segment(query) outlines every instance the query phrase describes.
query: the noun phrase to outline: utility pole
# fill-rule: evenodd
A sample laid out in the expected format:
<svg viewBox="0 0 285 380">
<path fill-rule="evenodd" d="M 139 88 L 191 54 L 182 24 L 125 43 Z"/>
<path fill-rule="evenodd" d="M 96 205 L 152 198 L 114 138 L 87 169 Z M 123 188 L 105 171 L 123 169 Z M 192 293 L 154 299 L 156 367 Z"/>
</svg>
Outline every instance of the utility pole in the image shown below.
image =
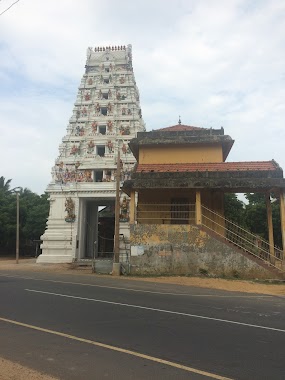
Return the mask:
<svg viewBox="0 0 285 380">
<path fill-rule="evenodd" d="M 16 264 L 20 263 L 19 262 L 19 194 L 17 191 L 16 196 L 17 213 L 16 228 Z"/>
<path fill-rule="evenodd" d="M 116 190 L 115 211 L 115 229 L 114 250 L 114 256 L 113 271 L 113 275 L 120 275 L 119 251 L 120 240 L 119 239 L 119 232 L 120 210 L 120 191 L 121 171 L 120 152 L 119 141 L 118 143 L 117 161 L 116 182 Z"/>
</svg>

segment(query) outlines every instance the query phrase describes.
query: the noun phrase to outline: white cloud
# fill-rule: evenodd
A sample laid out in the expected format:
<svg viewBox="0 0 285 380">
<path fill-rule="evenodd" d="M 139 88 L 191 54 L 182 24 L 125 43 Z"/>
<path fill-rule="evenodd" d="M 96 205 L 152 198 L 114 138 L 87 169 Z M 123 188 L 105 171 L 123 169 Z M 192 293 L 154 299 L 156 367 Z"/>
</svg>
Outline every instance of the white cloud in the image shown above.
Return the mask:
<svg viewBox="0 0 285 380">
<path fill-rule="evenodd" d="M 1 122 L 0 129 L 1 147 L 0 158 L 3 163 L 0 174 L 13 179 L 20 185 L 29 187 L 35 191 L 42 192 L 50 179 L 50 170 L 58 153 L 58 147 L 71 115 L 78 85 L 83 74 L 87 46 L 123 44 L 132 43 L 135 74 L 140 91 L 143 115 L 149 129 L 162 127 L 177 123 L 179 113 L 183 123 L 197 126 L 218 128 L 222 126 L 237 141 L 228 159 L 235 160 L 266 160 L 274 157 L 285 168 L 283 153 L 285 106 L 284 74 L 285 60 L 285 4 L 283 0 L 275 1 L 220 0 L 216 1 L 180 0 L 168 2 L 163 0 L 115 1 L 68 0 L 39 2 L 35 0 L 25 0 L 18 3 L 0 18 L 0 104 Z M 9 3 L 0 1 L 0 10 Z"/>
</svg>

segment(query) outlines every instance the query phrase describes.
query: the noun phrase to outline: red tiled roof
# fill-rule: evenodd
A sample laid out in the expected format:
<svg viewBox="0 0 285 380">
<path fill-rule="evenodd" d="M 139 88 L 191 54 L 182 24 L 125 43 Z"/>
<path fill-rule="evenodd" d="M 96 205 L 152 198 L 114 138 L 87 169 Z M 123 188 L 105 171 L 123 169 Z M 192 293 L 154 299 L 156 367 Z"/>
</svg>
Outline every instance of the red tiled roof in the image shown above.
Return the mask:
<svg viewBox="0 0 285 380">
<path fill-rule="evenodd" d="M 202 128 L 193 126 L 191 126 L 179 124 L 172 126 L 164 128 L 162 128 L 155 131 L 159 131 L 189 131 L 205 129 L 206 128 Z"/>
<path fill-rule="evenodd" d="M 256 162 L 233 162 L 211 163 L 189 163 L 181 164 L 183 163 L 171 164 L 138 164 L 136 172 L 197 172 L 195 171 L 201 172 L 210 171 L 208 172 L 219 171 L 223 172 L 228 171 L 273 171 L 280 170 L 278 164 L 273 161 L 258 161 Z"/>
</svg>

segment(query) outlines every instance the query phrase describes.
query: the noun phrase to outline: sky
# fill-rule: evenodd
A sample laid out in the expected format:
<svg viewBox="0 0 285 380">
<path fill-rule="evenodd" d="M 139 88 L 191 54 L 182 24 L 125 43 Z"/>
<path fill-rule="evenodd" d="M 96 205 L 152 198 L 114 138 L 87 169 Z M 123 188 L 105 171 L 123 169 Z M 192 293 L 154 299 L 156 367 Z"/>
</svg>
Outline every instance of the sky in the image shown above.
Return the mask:
<svg viewBox="0 0 285 380">
<path fill-rule="evenodd" d="M 219 128 L 223 126 L 226 134 L 231 136 L 235 142 L 227 161 L 264 161 L 275 159 L 285 170 L 285 0 L 109 0 L 21 0 L 0 16 L 0 175 L 12 180 L 12 187 L 26 187 L 39 194 L 43 193 L 51 179 L 51 169 L 58 154 L 58 148 L 71 116 L 79 85 L 84 72 L 87 47 L 132 44 L 134 73 L 139 90 L 143 118 L 148 131 L 177 124 L 179 115 L 183 124 L 208 128 Z M 0 14 L 9 7 L 16 0 L 0 0 Z"/>
</svg>

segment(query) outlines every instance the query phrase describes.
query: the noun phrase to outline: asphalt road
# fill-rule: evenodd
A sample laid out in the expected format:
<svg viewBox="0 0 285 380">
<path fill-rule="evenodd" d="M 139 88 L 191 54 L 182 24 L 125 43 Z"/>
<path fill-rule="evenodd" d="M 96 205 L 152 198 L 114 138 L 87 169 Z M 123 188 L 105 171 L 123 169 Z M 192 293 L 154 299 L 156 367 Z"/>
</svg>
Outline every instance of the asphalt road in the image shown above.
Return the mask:
<svg viewBox="0 0 285 380">
<path fill-rule="evenodd" d="M 221 291 L 166 284 L 158 284 L 94 276 L 83 276 L 42 273 L 7 272 L 1 271 L 0 276 L 0 356 L 65 380 L 84 379 L 215 379 L 285 379 L 285 298 L 281 297 Z"/>
</svg>

